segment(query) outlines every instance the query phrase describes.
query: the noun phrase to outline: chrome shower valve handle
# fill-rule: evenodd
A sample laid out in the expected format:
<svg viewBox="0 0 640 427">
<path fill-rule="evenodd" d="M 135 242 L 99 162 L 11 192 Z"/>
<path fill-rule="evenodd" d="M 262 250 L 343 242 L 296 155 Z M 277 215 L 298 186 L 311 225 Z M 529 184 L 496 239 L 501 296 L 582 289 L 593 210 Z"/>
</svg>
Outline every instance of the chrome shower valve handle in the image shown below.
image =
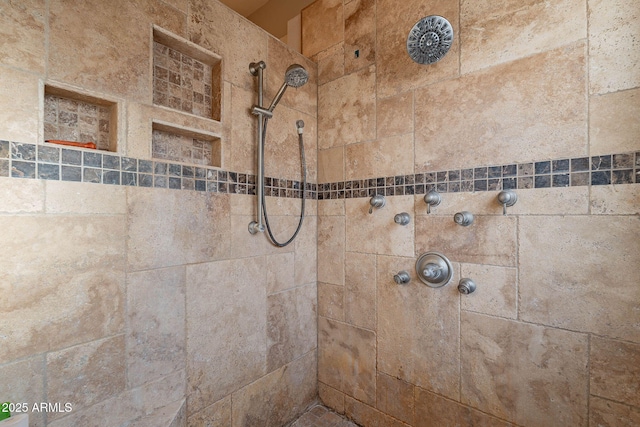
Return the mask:
<svg viewBox="0 0 640 427">
<path fill-rule="evenodd" d="M 375 195 L 370 199 L 370 203 L 369 214 L 372 214 L 374 208 L 378 209 L 384 207 L 386 204 L 386 198 L 382 195 Z"/>
<path fill-rule="evenodd" d="M 515 205 L 518 199 L 517 194 L 512 190 L 504 190 L 499 193 L 497 197 L 498 201 L 503 207 L 503 215 L 506 215 L 506 208 Z"/>
<path fill-rule="evenodd" d="M 431 214 L 431 209 L 432 205 L 434 207 L 440 205 L 442 198 L 440 194 L 435 190 L 431 190 L 424 196 L 424 200 L 427 205 L 427 214 Z"/>
</svg>

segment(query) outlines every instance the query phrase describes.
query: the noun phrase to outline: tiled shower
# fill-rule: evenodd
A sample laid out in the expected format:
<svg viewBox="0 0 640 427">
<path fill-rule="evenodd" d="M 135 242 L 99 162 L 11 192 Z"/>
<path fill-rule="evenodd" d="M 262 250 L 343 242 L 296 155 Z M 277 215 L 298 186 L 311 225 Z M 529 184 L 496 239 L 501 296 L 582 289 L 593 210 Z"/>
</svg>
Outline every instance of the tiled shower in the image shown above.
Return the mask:
<svg viewBox="0 0 640 427">
<path fill-rule="evenodd" d="M 138 0 L 131 2 L 24 0 L 0 3 L 0 229 L 0 402 L 28 403 L 31 426 L 285 426 L 317 401 L 363 426 L 640 426 L 640 288 L 636 282 L 640 256 L 638 213 L 640 158 L 640 6 L 632 0 L 562 0 L 496 3 L 461 0 L 319 0 L 302 11 L 304 57 L 214 0 Z M 248 111 L 256 102 L 256 87 L 247 65 L 264 59 L 267 99 L 272 99 L 289 64 L 300 63 L 310 72 L 309 84 L 287 92 L 269 125 L 265 157 L 266 192 L 272 226 L 285 239 L 296 228 L 301 195 L 307 197 L 307 217 L 295 243 L 279 250 L 246 229 L 256 214 L 255 117 Z M 447 17 L 456 32 L 450 52 L 437 64 L 417 65 L 405 54 L 406 35 L 416 21 L 429 14 Z M 419 254 L 436 250 L 452 259 L 453 282 L 436 290 L 421 283 L 413 267 Z M 295 121 L 303 118 L 309 185 L 300 188 Z M 47 143 L 51 138 L 85 142 L 89 136 L 99 141 L 97 150 Z M 504 215 L 496 195 L 503 189 L 514 189 L 519 199 Z M 455 287 L 461 278 L 473 278 L 478 290 L 462 296 Z M 455 212 L 470 211 L 476 220 L 467 228 L 453 222 Z M 434 188 L 443 200 L 428 213 L 423 197 Z M 386 205 L 369 213 L 369 198 L 385 194 Z M 396 285 L 393 275 L 404 270 L 411 274 L 409 284 Z M 409 213 L 408 225 L 395 224 L 394 214 Z"/>
</svg>

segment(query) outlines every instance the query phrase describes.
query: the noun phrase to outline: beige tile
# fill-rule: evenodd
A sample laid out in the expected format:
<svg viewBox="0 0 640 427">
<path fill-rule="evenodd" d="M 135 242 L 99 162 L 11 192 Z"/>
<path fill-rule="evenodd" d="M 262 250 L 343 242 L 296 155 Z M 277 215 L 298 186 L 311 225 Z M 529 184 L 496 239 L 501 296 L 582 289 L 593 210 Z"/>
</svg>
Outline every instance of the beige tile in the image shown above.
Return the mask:
<svg viewBox="0 0 640 427">
<path fill-rule="evenodd" d="M 379 97 L 388 97 L 443 80 L 454 78 L 459 75 L 459 63 L 460 29 L 458 19 L 460 10 L 458 2 L 442 2 L 434 0 L 412 0 L 401 2 L 393 0 L 382 0 L 377 2 L 376 8 L 377 18 L 376 26 L 377 46 L 377 92 Z M 428 15 L 439 15 L 444 17 L 452 24 L 454 31 L 454 39 L 452 47 L 445 57 L 437 63 L 426 65 L 417 64 L 411 59 L 406 50 L 406 42 L 409 31 L 419 20 Z"/>
<path fill-rule="evenodd" d="M 228 195 L 190 191 L 179 191 L 155 189 L 131 189 L 127 190 L 128 200 L 128 219 L 127 230 L 128 264 L 131 271 L 155 268 L 159 268 L 188 263 L 204 262 L 228 256 L 229 249 L 230 209 Z"/>
<path fill-rule="evenodd" d="M 590 375 L 590 390 L 591 394 L 622 403 L 639 407 L 640 403 L 640 344 L 615 341 L 593 336 L 591 340 Z"/>
<path fill-rule="evenodd" d="M 516 266 L 516 247 L 517 219 L 512 216 L 491 216 L 477 215 L 471 225 L 466 227 L 456 224 L 453 219 L 453 215 L 447 217 L 430 215 L 416 217 L 416 253 L 435 251 L 443 253 L 453 261 L 474 264 L 488 264 L 500 266 Z"/>
<path fill-rule="evenodd" d="M 170 406 L 174 408 L 183 404 L 185 376 L 184 371 L 178 371 L 159 380 L 125 392 L 85 409 L 73 411 L 64 417 L 49 423 L 48 426 L 57 427 L 67 427 L 96 425 L 96 420 L 100 420 L 100 427 L 119 427 L 123 425 L 128 425 L 142 427 L 153 427 L 159 424 L 146 424 L 144 419 L 147 415 L 156 413 Z M 119 408 L 115 412 L 114 408 Z"/>
<path fill-rule="evenodd" d="M 324 183 L 337 182 L 345 180 L 345 173 L 344 150 L 343 146 L 324 150 L 319 150 L 318 155 L 318 183 Z"/>
<path fill-rule="evenodd" d="M 308 182 L 316 182 L 317 172 L 316 134 L 317 134 L 315 121 L 313 117 L 279 104 L 272 119 L 268 121 L 264 155 L 265 159 L 264 170 L 265 176 L 269 176 L 301 181 L 301 161 L 299 147 L 299 136 L 296 129 L 296 121 L 301 119 L 305 122 L 303 137 L 307 178 Z"/>
<path fill-rule="evenodd" d="M 413 92 L 407 92 L 388 98 L 381 98 L 377 99 L 377 134 L 378 138 L 382 138 L 401 134 L 412 133 L 414 126 L 414 117 Z"/>
<path fill-rule="evenodd" d="M 267 287 L 267 293 L 268 295 L 292 288 L 295 286 L 294 281 L 294 253 L 290 252 L 270 255 L 266 257 L 266 263 L 267 269 L 266 273 Z"/>
<path fill-rule="evenodd" d="M 347 251 L 405 256 L 412 256 L 414 252 L 414 238 L 415 216 L 413 210 L 414 203 L 413 196 L 395 196 L 386 198 L 386 203 L 384 207 L 374 210 L 369 214 L 370 205 L 369 198 L 354 198 L 346 200 L 346 245 Z M 409 213 L 412 221 L 405 227 L 394 222 L 395 215 L 404 212 Z"/>
<path fill-rule="evenodd" d="M 183 0 L 166 2 L 163 0 L 154 0 L 149 5 L 149 12 L 152 22 L 156 25 L 181 37 L 186 38 L 187 20 L 187 7 L 183 4 L 174 4 L 177 3 L 183 3 Z"/>
<path fill-rule="evenodd" d="M 461 50 L 461 69 L 464 74 L 480 69 L 532 55 L 544 51 L 551 50 L 587 37 L 587 23 L 585 2 L 580 0 L 562 0 L 542 1 L 534 0 L 525 2 L 509 0 L 499 5 L 490 1 L 478 1 L 462 0 L 460 22 L 464 32 Z"/>
<path fill-rule="evenodd" d="M 127 214 L 126 192 L 123 186 L 98 185 L 93 185 L 85 183 L 77 183 L 57 181 L 46 181 L 46 212 L 54 214 L 66 213 L 89 214 Z"/>
<path fill-rule="evenodd" d="M 352 144 L 344 147 L 345 167 L 345 176 L 346 180 L 360 180 L 376 176 L 377 166 L 376 162 L 378 154 L 379 144 L 376 140 L 367 142 Z"/>
<path fill-rule="evenodd" d="M 185 317 L 186 304 L 185 295 L 185 270 L 183 266 L 164 269 L 130 273 L 127 276 L 127 298 L 128 320 L 126 337 L 127 349 L 127 381 L 129 389 L 159 378 L 184 367 L 186 354 Z"/>
<path fill-rule="evenodd" d="M 173 128 L 187 132 L 195 131 L 209 136 L 219 137 L 223 142 L 223 155 L 225 145 L 229 139 L 228 135 L 231 121 L 229 119 L 229 124 L 224 124 L 191 114 L 186 114 L 163 107 L 133 102 L 129 102 L 126 109 L 120 108 L 118 121 L 126 122 L 126 126 L 121 126 L 118 130 L 119 141 L 118 152 L 128 156 L 146 159 L 152 159 L 152 148 L 150 142 L 152 138 L 153 123 L 168 124 Z M 228 167 L 228 161 L 225 157 L 223 167 Z"/>
<path fill-rule="evenodd" d="M 591 201 L 590 205 L 592 214 L 611 215 L 637 215 L 640 211 L 638 204 L 638 200 L 640 200 L 640 188 L 635 185 L 612 185 L 610 186 L 592 186 L 590 189 L 590 195 Z"/>
<path fill-rule="evenodd" d="M 145 415 L 135 420 L 131 425 L 133 427 L 153 427 L 161 425 L 171 427 L 178 427 L 186 425 L 186 405 L 184 399 L 176 402 L 173 402 L 163 407 L 159 408 L 151 414 Z"/>
<path fill-rule="evenodd" d="M 45 182 L 41 180 L 22 179 L 18 179 L 2 177 L 0 180 L 0 212 L 5 213 L 36 213 L 44 211 L 45 197 Z"/>
<path fill-rule="evenodd" d="M 125 390 L 126 385 L 125 370 L 125 339 L 122 334 L 112 338 L 96 341 L 59 351 L 47 354 L 47 399 L 52 402 L 72 402 L 73 410 L 81 410 L 94 404 L 116 396 Z M 49 413 L 48 420 L 60 418 L 61 413 Z"/>
<path fill-rule="evenodd" d="M 248 90 L 253 90 L 256 78 L 249 71 L 249 63 L 253 61 L 267 60 L 269 35 L 257 26 L 250 24 L 247 20 L 231 10 L 220 2 L 212 2 L 204 0 L 194 0 L 189 3 L 188 30 L 188 39 L 192 42 L 223 57 L 223 79 L 238 87 Z"/>
<path fill-rule="evenodd" d="M 267 71 L 265 74 L 265 80 L 266 84 L 265 95 L 269 101 L 274 98 L 284 81 L 287 68 L 292 64 L 300 64 L 307 70 L 309 79 L 306 84 L 298 88 L 288 88 L 285 93 L 279 104 L 301 112 L 308 116 L 317 117 L 317 88 L 318 84 L 317 79 L 318 72 L 316 63 L 308 58 L 300 54 L 287 45 L 269 36 L 268 44 Z M 308 128 L 312 123 L 305 117 L 305 135 L 308 135 Z M 293 125 L 295 119 L 287 129 L 291 129 L 296 133 Z M 280 106 L 275 114 L 280 114 Z"/>
<path fill-rule="evenodd" d="M 637 119 L 640 114 L 640 89 L 634 89 L 625 91 L 589 97 L 589 110 L 590 114 L 589 121 L 590 155 L 631 152 L 638 149 L 637 135 L 640 134 L 640 124 Z"/>
<path fill-rule="evenodd" d="M 367 329 L 376 330 L 376 257 L 372 254 L 363 254 L 351 252 L 347 252 L 345 263 L 345 278 L 344 297 L 345 319 L 347 323 Z"/>
<path fill-rule="evenodd" d="M 234 171 L 257 174 L 257 146 L 258 120 L 250 112 L 251 107 L 257 104 L 257 97 L 256 92 L 253 88 L 247 89 L 231 86 L 231 117 L 228 118 L 231 125 L 231 141 L 228 141 L 225 147 L 229 157 L 229 162 L 223 166 Z M 269 132 L 272 126 L 268 126 Z"/>
<path fill-rule="evenodd" d="M 416 131 L 415 143 L 417 172 L 470 167 L 487 164 L 505 164 L 549 158 L 573 157 L 587 154 L 587 101 L 585 84 L 586 68 L 586 46 L 584 42 L 578 42 L 562 48 L 491 68 L 453 80 L 435 84 L 416 91 L 415 99 L 416 111 L 415 115 Z M 555 103 L 555 99 L 564 99 L 562 104 Z"/>
<path fill-rule="evenodd" d="M 513 424 L 503 421 L 461 404 L 456 401 L 449 400 L 438 395 L 416 387 L 415 400 L 415 409 L 416 427 L 462 426 L 489 427 L 514 427 Z"/>
<path fill-rule="evenodd" d="M 382 223 L 382 218 L 388 219 L 389 213 L 385 212 L 386 206 L 380 209 L 373 209 L 370 215 L 369 210 L 371 206 L 368 198 L 351 198 L 345 200 L 345 204 L 346 240 L 346 250 L 350 252 L 358 252 L 375 254 L 377 250 L 377 241 L 380 230 L 378 224 Z"/>
<path fill-rule="evenodd" d="M 168 4 L 177 9 L 181 11 L 186 12 L 188 11 L 189 4 L 189 0 L 159 0 L 161 1 Z"/>
<path fill-rule="evenodd" d="M 0 301 L 0 330 L 5 331 L 0 337 L 0 359 L 6 362 L 33 354 L 56 350 L 122 332 L 124 324 L 123 316 L 124 304 L 124 226 L 121 216 L 99 216 L 91 218 L 84 216 L 6 216 L 0 218 L 0 228 L 4 230 L 3 243 L 0 247 L 0 286 L 3 297 Z"/>
<path fill-rule="evenodd" d="M 322 200 L 318 202 L 318 213 L 319 217 L 326 216 L 345 216 L 345 199 L 335 199 L 333 200 Z"/>
<path fill-rule="evenodd" d="M 232 419 L 231 427 L 241 427 L 253 425 L 276 427 L 285 425 L 303 413 L 308 406 L 317 398 L 317 361 L 315 352 L 310 352 L 289 364 L 261 378 L 257 381 L 241 389 L 233 394 Z"/>
<path fill-rule="evenodd" d="M 318 238 L 318 218 L 315 214 L 316 209 L 314 209 L 315 203 L 310 203 L 307 199 L 307 209 L 302 227 L 294 243 L 295 250 L 294 265 L 294 281 L 295 285 L 300 285 L 312 283 L 316 283 L 318 274 L 317 266 Z"/>
<path fill-rule="evenodd" d="M 271 372 L 315 349 L 317 342 L 317 288 L 315 284 L 310 284 L 267 296 L 267 323 L 266 327 L 267 345 L 267 371 Z"/>
<path fill-rule="evenodd" d="M 414 270 L 415 258 L 411 257 L 406 258 L 377 256 L 378 272 L 377 276 L 378 354 L 378 371 L 454 399 L 458 399 L 460 370 L 459 355 L 459 295 L 456 287 L 451 284 L 441 288 L 434 289 L 425 285 L 416 278 Z M 408 271 L 413 278 L 408 285 L 397 285 L 393 280 L 393 274 L 402 270 Z M 453 278 L 453 283 L 457 282 L 459 276 L 457 271 Z"/>
<path fill-rule="evenodd" d="M 318 380 L 340 391 L 361 401 L 374 404 L 376 400 L 376 336 L 373 332 L 321 317 L 319 317 L 318 324 Z"/>
<path fill-rule="evenodd" d="M 318 281 L 338 285 L 344 285 L 345 233 L 345 221 L 344 217 L 332 216 L 320 216 L 318 219 Z"/>
<path fill-rule="evenodd" d="M 632 427 L 640 425 L 640 408 L 620 404 L 596 397 L 592 396 L 590 400 L 590 425 L 601 427 Z"/>
<path fill-rule="evenodd" d="M 345 73 L 344 44 L 342 42 L 331 47 L 317 55 L 318 67 L 318 85 L 322 85 L 342 77 Z"/>
<path fill-rule="evenodd" d="M 328 83 L 318 88 L 318 127 L 320 131 L 318 135 L 318 148 L 323 149 L 370 140 L 375 137 L 375 86 L 376 76 L 375 67 L 371 66 Z"/>
<path fill-rule="evenodd" d="M 635 266 L 640 265 L 640 253 L 636 236 L 640 233 L 638 221 L 632 217 L 603 216 L 531 217 L 519 217 L 519 317 L 523 320 L 551 326 L 635 341 L 640 341 L 640 332 L 637 327 L 638 322 L 639 292 L 636 282 L 637 274 Z"/>
<path fill-rule="evenodd" d="M 336 320 L 345 321 L 344 286 L 335 285 L 323 283 L 318 283 L 318 315 L 321 316 Z"/>
<path fill-rule="evenodd" d="M 270 250 L 270 245 L 264 232 L 253 235 L 248 232 L 248 224 L 256 220 L 256 215 L 249 216 L 243 215 L 231 215 L 230 220 L 230 241 L 235 243 L 231 244 L 227 256 L 229 258 L 243 258 L 268 254 Z M 270 216 L 270 220 L 274 217 Z"/>
<path fill-rule="evenodd" d="M 378 177 L 408 174 L 413 175 L 414 171 L 414 146 L 412 133 L 408 133 L 403 135 L 385 138 L 378 141 L 378 146 L 375 155 L 375 168 L 376 172 L 374 176 Z"/>
<path fill-rule="evenodd" d="M 3 2 L 0 6 L 0 13 L 3 17 L 3 24 L 0 30 L 0 49 L 3 53 L 0 63 L 40 74 L 44 73 L 46 56 L 45 51 L 46 5 L 45 0 L 30 0 L 21 2 Z"/>
<path fill-rule="evenodd" d="M 342 0 L 321 0 L 313 3 L 305 8 L 301 11 L 302 27 L 302 52 L 305 56 L 310 57 L 344 40 L 344 14 Z"/>
<path fill-rule="evenodd" d="M 384 374 L 378 373 L 377 378 L 377 403 L 376 407 L 382 412 L 400 420 L 410 425 L 414 425 L 414 392 L 415 386 L 411 384 Z"/>
<path fill-rule="evenodd" d="M 34 144 L 40 142 L 39 106 L 40 90 L 38 76 L 7 67 L 0 67 L 1 74 L 0 95 L 0 122 L 5 124 L 0 131 L 0 139 L 16 142 L 22 142 Z"/>
<path fill-rule="evenodd" d="M 486 265 L 470 264 L 461 264 L 461 277 L 469 278 L 473 280 L 477 286 L 476 291 L 470 294 L 461 296 L 461 308 L 464 310 L 513 319 L 517 319 L 517 269 Z"/>
<path fill-rule="evenodd" d="M 345 400 L 345 413 L 348 418 L 353 420 L 360 425 L 371 427 L 406 427 L 407 425 L 383 413 L 364 403 L 350 397 L 346 395 Z"/>
<path fill-rule="evenodd" d="M 123 97 L 140 102 L 150 100 L 147 85 L 151 77 L 151 68 L 149 64 L 151 19 L 148 14 L 148 2 L 128 3 L 124 5 L 104 4 L 98 0 L 90 0 L 76 6 L 73 13 L 68 13 L 68 6 L 62 1 L 55 0 L 49 6 L 49 33 L 48 78 L 94 91 Z M 81 62 L 71 58 L 82 58 Z"/>
<path fill-rule="evenodd" d="M 274 239 L 281 244 L 286 243 L 293 235 L 299 223 L 299 217 L 294 217 L 290 215 L 274 215 L 271 210 L 267 210 L 270 225 L 272 233 Z M 274 254 L 285 251 L 293 252 L 295 248 L 295 244 L 289 244 L 283 248 L 278 247 L 271 243 L 267 230 L 265 232 L 254 236 L 249 234 L 250 237 L 255 238 L 264 242 L 265 254 Z M 248 234 L 245 226 L 244 232 L 241 227 L 236 231 L 236 237 L 238 232 L 244 235 Z M 247 250 L 241 250 L 240 253 L 244 254 L 243 257 L 252 256 Z M 241 239 L 237 239 L 236 242 L 244 241 L 244 237 Z M 260 252 L 254 252 L 253 255 L 258 255 Z M 299 198 L 297 203 L 300 203 Z"/>
<path fill-rule="evenodd" d="M 507 208 L 507 215 L 567 215 L 572 214 L 576 215 L 587 214 L 589 207 L 589 190 L 596 187 L 584 187 L 552 188 L 530 189 L 519 189 L 515 191 L 518 196 L 518 200 L 514 206 Z M 497 200 L 498 192 L 489 193 L 494 197 L 494 212 L 502 214 L 502 207 Z"/>
<path fill-rule="evenodd" d="M 590 59 L 589 64 L 590 92 L 595 94 L 612 92 L 640 86 L 640 54 L 637 48 L 637 40 L 640 35 L 640 27 L 636 24 L 640 18 L 640 6 L 635 0 L 617 0 L 613 1 L 595 0 L 588 0 L 589 32 L 589 51 Z"/>
<path fill-rule="evenodd" d="M 232 216 L 237 215 L 245 215 L 255 216 L 257 211 L 257 201 L 255 195 L 239 195 L 237 194 L 230 198 L 230 212 Z"/>
<path fill-rule="evenodd" d="M 266 320 L 267 316 L 265 266 L 264 258 L 253 258 L 250 263 L 242 259 L 187 266 L 187 331 L 188 404 L 190 413 L 196 412 L 214 403 L 235 390 L 259 378 L 266 373 Z M 213 317 L 220 327 L 212 328 L 210 322 Z"/>
<path fill-rule="evenodd" d="M 275 197 L 268 196 L 266 199 L 266 207 L 271 218 L 271 215 L 280 217 L 283 216 L 288 216 L 297 221 L 293 221 L 294 229 L 299 218 L 301 204 L 301 199 L 281 197 Z M 311 213 L 313 202 L 306 200 L 310 208 L 308 213 Z"/>
<path fill-rule="evenodd" d="M 188 427 L 227 427 L 231 426 L 232 409 L 231 399 L 231 395 L 228 396 L 196 413 L 189 415 L 187 423 Z"/>
<path fill-rule="evenodd" d="M 22 403 L 28 403 L 30 427 L 41 427 L 45 425 L 44 420 L 44 414 L 31 412 L 32 404 L 36 402 L 46 402 L 44 386 L 45 382 L 45 356 L 41 355 L 12 363 L 4 364 L 0 367 L 0 376 L 3 380 L 0 383 L 0 393 L 3 397 L 3 402 Z"/>
<path fill-rule="evenodd" d="M 586 335 L 534 325 L 463 312 L 461 318 L 461 365 L 465 367 L 465 373 L 462 377 L 461 388 L 462 403 L 519 425 L 536 426 L 562 425 L 587 426 L 587 393 L 588 339 Z"/>
<path fill-rule="evenodd" d="M 380 230 L 377 235 L 376 254 L 403 256 L 413 256 L 415 252 L 414 245 L 416 225 L 416 218 L 413 209 L 414 205 L 413 196 L 394 196 L 392 197 L 387 197 L 387 202 L 385 207 L 381 209 L 375 217 L 376 221 L 376 230 Z M 410 216 L 410 223 L 404 226 L 396 223 L 394 219 L 395 215 L 401 213 L 408 213 Z"/>
<path fill-rule="evenodd" d="M 344 55 L 345 73 L 350 73 L 375 63 L 376 57 L 376 5 L 375 0 L 356 0 L 344 5 Z"/>
<path fill-rule="evenodd" d="M 343 393 L 323 383 L 319 382 L 318 385 L 319 398 L 324 405 L 340 414 L 344 414 L 345 408 L 345 397 Z"/>
</svg>

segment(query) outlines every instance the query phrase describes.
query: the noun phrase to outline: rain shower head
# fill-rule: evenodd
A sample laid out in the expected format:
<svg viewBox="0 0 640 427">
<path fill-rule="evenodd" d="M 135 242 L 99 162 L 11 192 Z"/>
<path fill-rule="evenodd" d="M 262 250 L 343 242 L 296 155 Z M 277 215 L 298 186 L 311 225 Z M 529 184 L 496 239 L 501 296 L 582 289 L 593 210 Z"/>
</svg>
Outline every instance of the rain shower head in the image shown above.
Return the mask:
<svg viewBox="0 0 640 427">
<path fill-rule="evenodd" d="M 300 87 L 307 83 L 309 77 L 308 73 L 305 68 L 301 65 L 297 64 L 293 64 L 288 67 L 285 73 L 285 80 L 283 84 L 276 95 L 269 108 L 269 111 L 273 111 L 275 107 L 279 102 L 284 94 L 285 90 L 289 86 L 296 88 Z"/>
<path fill-rule="evenodd" d="M 442 59 L 450 49 L 453 41 L 454 34 L 453 29 L 449 21 L 441 16 L 435 15 L 424 17 L 417 22 L 411 30 L 407 38 L 406 48 L 409 55 L 413 61 L 419 64 L 432 64 Z"/>
</svg>

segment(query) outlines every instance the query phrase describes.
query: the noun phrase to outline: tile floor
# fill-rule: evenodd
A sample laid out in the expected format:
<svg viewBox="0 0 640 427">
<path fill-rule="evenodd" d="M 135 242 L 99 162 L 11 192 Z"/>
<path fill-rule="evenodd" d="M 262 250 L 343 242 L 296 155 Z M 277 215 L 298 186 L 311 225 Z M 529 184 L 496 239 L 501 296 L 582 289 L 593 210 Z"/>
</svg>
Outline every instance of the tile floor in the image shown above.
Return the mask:
<svg viewBox="0 0 640 427">
<path fill-rule="evenodd" d="M 310 409 L 290 425 L 290 427 L 358 427 L 358 425 L 348 420 L 342 416 L 321 405 L 316 405 Z"/>
</svg>

